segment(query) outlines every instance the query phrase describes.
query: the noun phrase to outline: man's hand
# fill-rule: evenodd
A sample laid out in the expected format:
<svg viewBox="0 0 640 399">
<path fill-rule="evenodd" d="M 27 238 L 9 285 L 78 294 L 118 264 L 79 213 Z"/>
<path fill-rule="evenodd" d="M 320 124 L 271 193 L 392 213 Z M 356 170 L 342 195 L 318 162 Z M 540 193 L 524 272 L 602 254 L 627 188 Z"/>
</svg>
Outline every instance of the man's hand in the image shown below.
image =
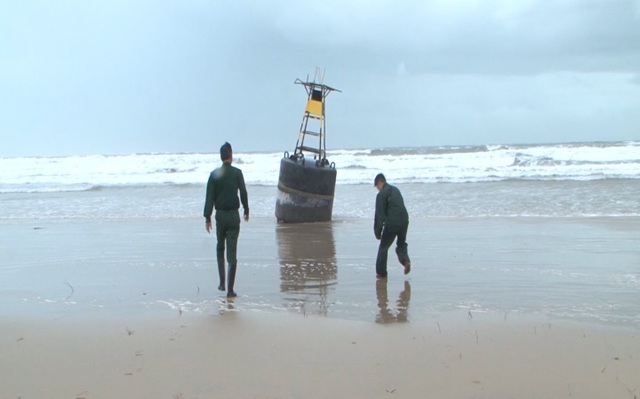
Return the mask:
<svg viewBox="0 0 640 399">
<path fill-rule="evenodd" d="M 249 220 L 249 211 L 247 210 L 245 210 L 244 215 L 244 220 L 248 222 Z"/>
<path fill-rule="evenodd" d="M 207 233 L 210 233 L 212 228 L 212 223 L 210 220 L 205 222 L 205 226 Z"/>
</svg>

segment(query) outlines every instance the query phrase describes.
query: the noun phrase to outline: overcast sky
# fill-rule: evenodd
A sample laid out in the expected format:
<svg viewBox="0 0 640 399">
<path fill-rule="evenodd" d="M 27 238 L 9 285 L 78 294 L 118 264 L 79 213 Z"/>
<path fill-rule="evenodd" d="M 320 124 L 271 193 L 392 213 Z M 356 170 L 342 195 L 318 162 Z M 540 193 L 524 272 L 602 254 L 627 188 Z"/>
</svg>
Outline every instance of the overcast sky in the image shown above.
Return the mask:
<svg viewBox="0 0 640 399">
<path fill-rule="evenodd" d="M 304 87 L 292 84 L 296 78 L 312 77 L 317 65 L 326 70 L 324 83 L 343 91 L 327 97 L 327 144 L 329 149 L 437 145 L 499 144 L 640 139 L 640 0 L 496 0 L 376 1 L 366 0 L 278 1 L 134 0 L 16 1 L 0 3 L 0 156 L 119 154 L 142 152 L 216 152 L 222 142 L 230 141 L 237 152 L 262 150 L 293 151 L 306 101 Z"/>
</svg>

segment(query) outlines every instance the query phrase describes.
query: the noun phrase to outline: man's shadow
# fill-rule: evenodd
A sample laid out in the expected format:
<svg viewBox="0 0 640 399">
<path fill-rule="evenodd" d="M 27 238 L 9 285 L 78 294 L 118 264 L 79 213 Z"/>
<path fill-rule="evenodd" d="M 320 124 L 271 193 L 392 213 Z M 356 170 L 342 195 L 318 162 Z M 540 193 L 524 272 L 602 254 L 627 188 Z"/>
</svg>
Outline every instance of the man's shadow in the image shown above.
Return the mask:
<svg viewBox="0 0 640 399">
<path fill-rule="evenodd" d="M 395 311 L 390 309 L 388 303 L 387 279 L 378 279 L 376 282 L 376 292 L 378 303 L 379 312 L 375 318 L 376 323 L 386 324 L 396 322 L 403 323 L 408 321 L 408 310 L 411 294 L 411 289 L 409 281 L 404 281 L 404 288 L 400 293 L 396 305 Z"/>
</svg>

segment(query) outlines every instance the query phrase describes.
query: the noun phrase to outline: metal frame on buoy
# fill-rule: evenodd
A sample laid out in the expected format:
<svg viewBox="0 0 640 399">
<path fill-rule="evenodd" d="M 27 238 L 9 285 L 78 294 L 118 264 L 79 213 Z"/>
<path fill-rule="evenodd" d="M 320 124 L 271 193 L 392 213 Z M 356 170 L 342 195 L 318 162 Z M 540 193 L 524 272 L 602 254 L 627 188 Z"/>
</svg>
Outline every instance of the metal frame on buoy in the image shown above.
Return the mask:
<svg viewBox="0 0 640 399">
<path fill-rule="evenodd" d="M 293 155 L 286 152 L 281 160 L 275 215 L 279 222 L 291 223 L 331 221 L 336 178 L 335 164 L 327 161 L 326 145 L 325 99 L 331 91 L 341 91 L 324 84 L 324 71 L 317 67 L 313 81 L 296 79 L 293 84 L 299 84 L 304 86 L 308 97 Z M 307 136 L 318 137 L 317 147 L 312 144 Z M 305 153 L 313 153 L 315 161 L 305 159 Z"/>
<path fill-rule="evenodd" d="M 313 81 L 309 81 L 307 76 L 307 81 L 303 81 L 299 78 L 294 81 L 294 84 L 299 84 L 304 86 L 308 96 L 307 104 L 304 112 L 294 153 L 294 157 L 299 157 L 304 156 L 304 152 L 308 152 L 313 153 L 317 161 L 322 165 L 328 165 L 326 154 L 326 131 L 325 108 L 325 99 L 331 91 L 342 92 L 323 83 L 325 71 L 316 66 L 315 76 Z M 318 147 L 313 147 L 305 145 L 306 135 L 318 137 Z M 310 130 L 314 127 L 309 124 L 310 119 L 318 122 L 317 126 L 317 130 Z"/>
</svg>

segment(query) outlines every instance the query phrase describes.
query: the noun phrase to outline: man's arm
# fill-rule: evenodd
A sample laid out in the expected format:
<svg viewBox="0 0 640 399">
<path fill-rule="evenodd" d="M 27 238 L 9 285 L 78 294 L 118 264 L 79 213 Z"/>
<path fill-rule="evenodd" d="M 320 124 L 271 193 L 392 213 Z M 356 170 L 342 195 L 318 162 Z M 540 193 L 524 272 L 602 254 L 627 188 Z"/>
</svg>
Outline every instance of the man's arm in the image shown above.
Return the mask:
<svg viewBox="0 0 640 399">
<path fill-rule="evenodd" d="M 376 197 L 376 202 L 374 222 L 374 234 L 377 239 L 381 239 L 382 230 L 384 225 L 385 217 L 385 210 L 386 198 L 382 191 Z"/>
<path fill-rule="evenodd" d="M 206 220 L 205 225 L 207 232 L 211 232 L 211 216 L 213 212 L 214 205 L 214 186 L 215 182 L 212 173 L 209 177 L 207 184 L 205 204 L 203 214 Z"/>
<path fill-rule="evenodd" d="M 249 214 L 248 195 L 245 184 L 243 176 L 242 171 L 240 171 L 239 176 L 239 187 L 241 204 L 242 204 L 244 211 L 244 218 L 247 222 L 249 219 Z"/>
</svg>

